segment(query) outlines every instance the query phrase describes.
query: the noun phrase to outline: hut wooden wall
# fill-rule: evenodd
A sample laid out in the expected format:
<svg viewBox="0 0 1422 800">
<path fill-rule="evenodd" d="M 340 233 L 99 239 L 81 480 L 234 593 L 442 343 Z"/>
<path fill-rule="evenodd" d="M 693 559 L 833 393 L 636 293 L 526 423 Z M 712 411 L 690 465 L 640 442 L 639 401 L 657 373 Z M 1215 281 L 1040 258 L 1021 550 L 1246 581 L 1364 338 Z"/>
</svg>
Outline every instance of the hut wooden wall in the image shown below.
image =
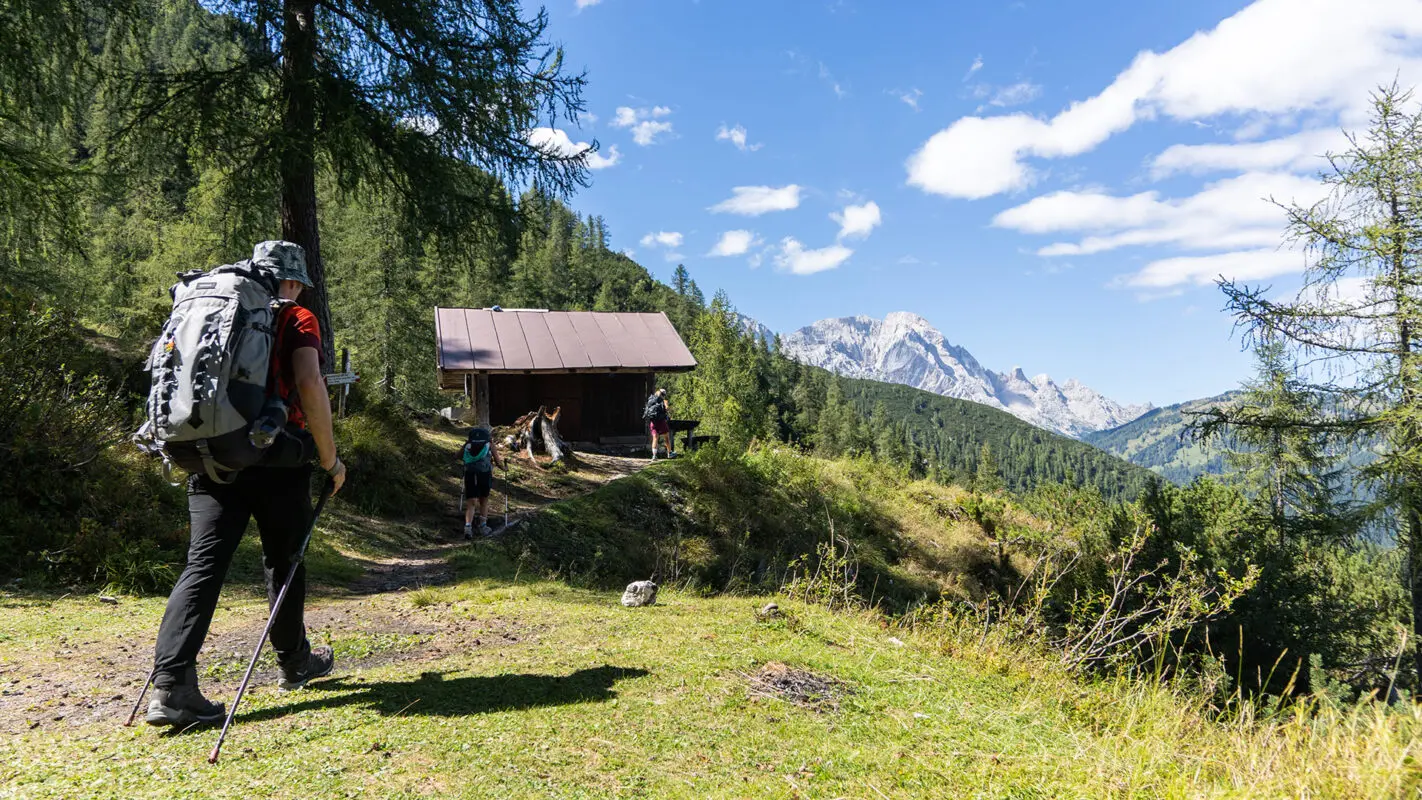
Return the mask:
<svg viewBox="0 0 1422 800">
<path fill-rule="evenodd" d="M 520 416 L 541 406 L 551 410 L 561 406 L 560 431 L 569 441 L 596 442 L 605 437 L 635 436 L 644 433 L 641 415 L 646 398 L 652 390 L 654 375 L 650 373 L 606 373 L 600 374 L 514 375 L 493 375 L 489 376 L 491 424 L 508 425 Z"/>
</svg>

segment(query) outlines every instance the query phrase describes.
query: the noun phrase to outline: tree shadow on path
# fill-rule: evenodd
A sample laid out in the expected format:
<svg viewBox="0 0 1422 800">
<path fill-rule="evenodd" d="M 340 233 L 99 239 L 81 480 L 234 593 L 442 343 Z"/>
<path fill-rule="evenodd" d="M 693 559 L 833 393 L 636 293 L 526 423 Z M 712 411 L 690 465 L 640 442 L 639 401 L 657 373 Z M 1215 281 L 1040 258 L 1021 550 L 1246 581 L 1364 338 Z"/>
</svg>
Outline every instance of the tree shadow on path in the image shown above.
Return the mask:
<svg viewBox="0 0 1422 800">
<path fill-rule="evenodd" d="M 278 718 L 302 711 L 364 705 L 384 715 L 420 715 L 453 717 L 530 708 L 608 701 L 618 696 L 612 688 L 618 681 L 651 675 L 645 669 L 604 666 L 580 670 L 565 676 L 530 674 L 464 677 L 445 680 L 442 673 L 428 672 L 413 681 L 365 683 L 349 679 L 339 679 L 314 683 L 303 692 L 309 699 L 239 715 L 242 721 L 258 721 Z M 314 697 L 308 695 L 319 690 L 320 694 Z"/>
</svg>

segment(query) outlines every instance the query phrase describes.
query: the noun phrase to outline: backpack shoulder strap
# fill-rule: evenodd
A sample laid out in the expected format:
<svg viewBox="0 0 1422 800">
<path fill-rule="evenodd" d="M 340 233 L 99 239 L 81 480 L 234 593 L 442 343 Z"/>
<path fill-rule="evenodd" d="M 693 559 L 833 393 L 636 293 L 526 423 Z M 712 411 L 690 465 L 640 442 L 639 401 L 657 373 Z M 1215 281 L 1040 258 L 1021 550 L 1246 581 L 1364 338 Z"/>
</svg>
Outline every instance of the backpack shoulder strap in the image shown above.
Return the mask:
<svg viewBox="0 0 1422 800">
<path fill-rule="evenodd" d="M 295 306 L 295 301 L 276 298 L 273 302 L 274 313 L 273 318 L 274 338 L 269 362 L 270 366 L 268 382 L 269 394 L 278 395 L 282 401 L 287 402 L 295 387 L 283 387 L 282 372 L 285 365 L 284 347 L 286 330 Z"/>
</svg>

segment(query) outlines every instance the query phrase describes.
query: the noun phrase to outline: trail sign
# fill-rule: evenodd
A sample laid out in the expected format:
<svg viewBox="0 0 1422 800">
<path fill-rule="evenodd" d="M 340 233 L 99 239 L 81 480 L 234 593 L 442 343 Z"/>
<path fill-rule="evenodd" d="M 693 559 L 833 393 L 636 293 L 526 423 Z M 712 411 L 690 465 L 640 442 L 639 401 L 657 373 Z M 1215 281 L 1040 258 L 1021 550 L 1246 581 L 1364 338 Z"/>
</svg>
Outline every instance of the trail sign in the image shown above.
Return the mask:
<svg viewBox="0 0 1422 800">
<path fill-rule="evenodd" d="M 359 376 L 352 372 L 345 372 L 343 373 L 333 373 L 325 376 L 326 383 L 328 387 L 349 385 L 359 381 Z"/>
</svg>

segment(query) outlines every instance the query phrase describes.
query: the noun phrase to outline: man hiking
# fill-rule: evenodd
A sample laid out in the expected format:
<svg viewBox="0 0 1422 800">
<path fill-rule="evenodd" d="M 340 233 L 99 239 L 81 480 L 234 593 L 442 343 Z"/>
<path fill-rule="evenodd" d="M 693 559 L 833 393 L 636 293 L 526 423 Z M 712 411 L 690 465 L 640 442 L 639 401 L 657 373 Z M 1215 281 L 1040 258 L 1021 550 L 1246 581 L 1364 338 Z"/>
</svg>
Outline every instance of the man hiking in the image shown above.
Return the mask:
<svg viewBox="0 0 1422 800">
<path fill-rule="evenodd" d="M 470 430 L 461 452 L 461 459 L 464 469 L 465 522 L 464 536 L 467 541 L 473 539 L 473 516 L 477 505 L 479 520 L 478 532 L 486 537 L 492 532 L 487 523 L 487 509 L 492 486 L 492 478 L 494 465 L 504 468 L 505 462 L 495 447 L 490 430 L 482 425 Z"/>
<path fill-rule="evenodd" d="M 191 474 L 187 486 L 191 533 L 187 563 L 170 596 L 157 637 L 152 696 L 145 719 L 150 725 L 182 726 L 219 721 L 224 717 L 224 705 L 205 700 L 197 685 L 196 658 L 208 632 L 227 570 L 251 516 L 257 518 L 269 604 L 274 603 L 290 564 L 312 520 L 311 483 L 313 469 L 309 462 L 291 466 L 254 465 L 226 477 L 227 484 L 208 474 Z M 345 483 L 345 468 L 336 453 L 328 393 L 321 373 L 319 324 L 313 313 L 292 302 L 283 304 L 276 319 L 268 389 L 288 404 L 287 428 L 313 439 L 321 468 L 330 476 L 333 494 Z M 271 623 L 270 638 L 280 669 L 280 689 L 301 688 L 310 679 L 330 674 L 334 664 L 331 647 L 311 648 L 304 623 L 305 569 L 302 565 L 293 572 L 286 600 Z M 266 241 L 255 246 L 251 265 L 271 271 L 279 281 L 279 298 L 293 302 L 311 282 L 307 274 L 303 248 L 287 241 Z"/>
<path fill-rule="evenodd" d="M 651 438 L 651 459 L 655 462 L 658 451 L 658 437 L 664 438 L 666 445 L 666 457 L 671 458 L 675 457 L 670 430 L 670 414 L 667 402 L 667 390 L 659 387 L 648 399 L 645 405 L 643 417 L 648 421 Z"/>
</svg>

